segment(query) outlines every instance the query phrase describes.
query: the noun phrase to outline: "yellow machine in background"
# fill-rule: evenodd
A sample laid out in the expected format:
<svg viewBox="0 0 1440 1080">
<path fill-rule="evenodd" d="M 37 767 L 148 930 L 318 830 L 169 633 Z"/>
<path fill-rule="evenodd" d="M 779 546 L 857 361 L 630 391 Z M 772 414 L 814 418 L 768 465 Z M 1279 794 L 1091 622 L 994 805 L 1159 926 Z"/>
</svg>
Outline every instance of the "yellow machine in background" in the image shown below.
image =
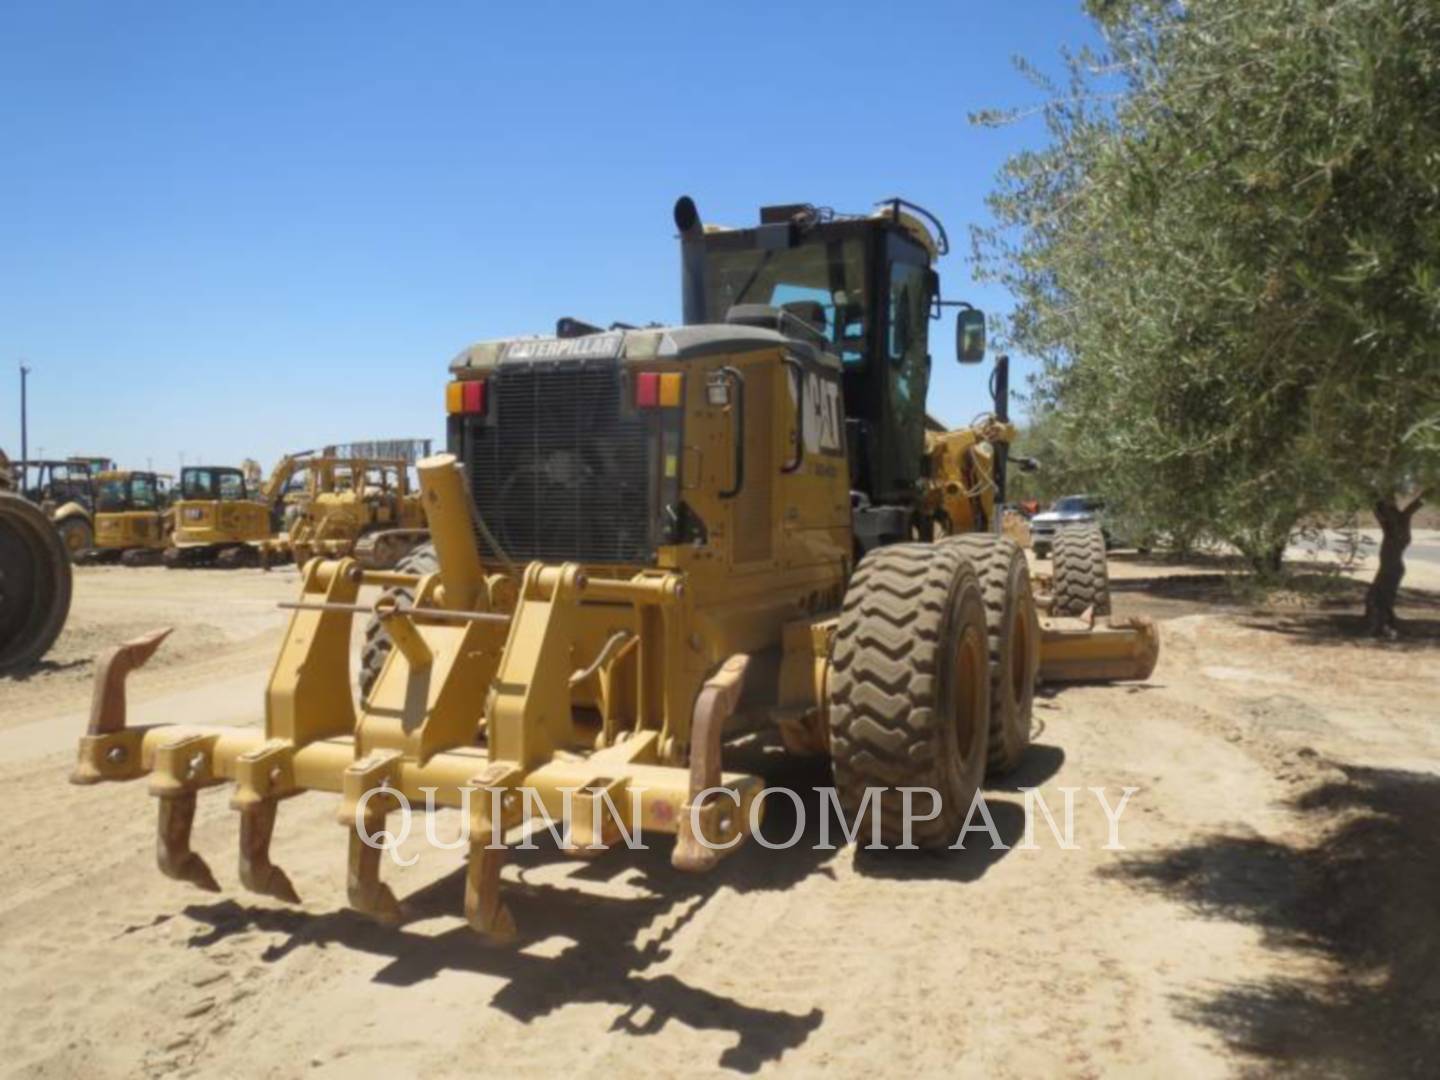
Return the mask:
<svg viewBox="0 0 1440 1080">
<path fill-rule="evenodd" d="M 259 542 L 271 539 L 270 508 L 254 497 L 243 472 L 238 468 L 214 466 L 193 466 L 182 469 L 173 509 L 174 526 L 170 546 L 163 552 L 163 563 L 168 567 L 211 565 L 227 568 L 258 565 L 260 560 Z"/>
<path fill-rule="evenodd" d="M 353 556 L 368 568 L 389 569 L 429 537 L 418 491 L 413 488 L 407 460 L 321 454 L 298 459 L 284 486 L 276 489 L 274 497 L 284 504 L 285 536 L 264 546 L 269 560 L 291 558 L 301 564 L 316 556 L 334 557 Z M 297 491 L 291 479 L 304 474 L 304 486 Z"/>
<path fill-rule="evenodd" d="M 445 393 L 449 452 L 419 462 L 420 492 L 432 539 L 393 571 L 368 570 L 352 557 L 310 559 L 255 727 L 216 727 L 186 716 L 164 726 L 126 726 L 124 677 L 158 648 L 164 631 L 117 648 L 99 664 L 91 724 L 77 751 L 76 783 L 148 778 L 159 807 L 158 864 L 166 875 L 213 890 L 214 874 L 189 844 L 198 791 L 228 781 L 239 818 L 239 879 L 246 888 L 293 902 L 296 890 L 268 853 L 280 802 L 309 789 L 336 793 L 349 846 L 347 888 L 351 905 L 391 923 L 405 912 L 380 875 L 381 852 L 362 838 L 379 830 L 399 797 L 465 809 L 471 830 L 464 913 L 477 932 L 504 941 L 518 931 L 500 892 L 505 843 L 538 817 L 562 822 L 573 855 L 597 857 L 635 827 L 676 836 L 671 863 L 682 871 L 709 871 L 756 828 L 763 778 L 724 768 L 725 747 L 739 734 L 757 735 L 794 754 L 827 754 L 846 817 L 873 823 L 888 845 L 902 839 L 909 790 L 936 792 L 906 838 L 928 849 L 952 844 L 985 777 L 1019 765 L 1029 744 L 1037 679 L 1148 677 L 1159 645 L 1149 624 L 1041 618 L 1023 550 L 995 530 L 967 532 L 955 509 L 948 536 L 933 537 L 938 500 L 928 488 L 924 406 L 930 370 L 929 321 L 943 303 L 933 262 L 947 249 L 943 228 L 927 213 L 897 198 L 868 215 L 842 217 L 806 204 L 764 208 L 755 227 L 704 228 L 692 201 L 678 202 L 685 325 L 605 331 L 564 319 L 554 337 L 483 341 L 456 356 Z M 957 358 L 970 364 L 983 358 L 984 315 L 966 305 L 957 319 Z M 369 619 L 358 705 L 350 676 L 355 617 Z"/>
<path fill-rule="evenodd" d="M 17 491 L 38 505 L 55 526 L 72 562 L 81 560 L 95 544 L 94 513 L 94 477 L 98 472 L 114 468 L 114 461 L 101 457 L 73 456 L 65 459 L 35 459 L 11 462 Z"/>
<path fill-rule="evenodd" d="M 169 543 L 173 520 L 170 514 L 168 478 L 146 471 L 109 470 L 95 476 L 94 547 L 83 553 L 81 562 L 120 562 L 128 566 L 158 565 Z"/>
</svg>

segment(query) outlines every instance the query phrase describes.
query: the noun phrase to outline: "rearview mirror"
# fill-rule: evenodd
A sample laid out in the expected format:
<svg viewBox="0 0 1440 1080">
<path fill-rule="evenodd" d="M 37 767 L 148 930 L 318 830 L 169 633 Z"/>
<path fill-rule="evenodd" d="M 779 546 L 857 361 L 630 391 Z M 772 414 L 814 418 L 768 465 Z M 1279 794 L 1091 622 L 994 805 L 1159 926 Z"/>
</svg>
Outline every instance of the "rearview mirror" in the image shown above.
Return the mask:
<svg viewBox="0 0 1440 1080">
<path fill-rule="evenodd" d="M 977 363 L 983 360 L 986 347 L 986 322 L 984 312 L 979 309 L 967 306 L 960 309 L 957 314 L 956 327 L 956 336 L 957 358 L 960 363 Z"/>
</svg>

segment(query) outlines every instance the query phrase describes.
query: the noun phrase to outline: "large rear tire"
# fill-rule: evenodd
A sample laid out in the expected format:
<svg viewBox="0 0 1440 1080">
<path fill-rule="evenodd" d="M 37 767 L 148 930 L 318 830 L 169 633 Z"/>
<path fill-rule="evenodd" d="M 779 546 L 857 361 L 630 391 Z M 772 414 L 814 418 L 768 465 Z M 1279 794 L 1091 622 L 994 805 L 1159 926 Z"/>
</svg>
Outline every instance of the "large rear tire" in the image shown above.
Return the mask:
<svg viewBox="0 0 1440 1080">
<path fill-rule="evenodd" d="M 1100 529 L 1092 525 L 1079 525 L 1061 528 L 1056 534 L 1052 556 L 1054 590 L 1052 614 L 1064 616 L 1079 616 L 1092 607 L 1095 615 L 1110 615 L 1111 605 L 1104 538 Z"/>
<path fill-rule="evenodd" d="M 1040 631 L 1037 611 L 1032 592 L 1027 561 L 1021 548 L 1012 539 L 992 534 L 973 534 L 957 538 L 955 542 L 965 551 L 980 580 L 985 599 L 990 675 L 990 719 L 987 773 L 996 775 L 1017 767 L 1030 743 L 1035 689 L 1038 675 Z"/>
<path fill-rule="evenodd" d="M 68 554 L 57 531 L 43 512 L 19 495 L 0 491 L 0 673 L 20 669 L 36 663 L 52 645 L 65 624 L 71 601 L 73 579 Z"/>
<path fill-rule="evenodd" d="M 393 642 L 380 619 L 372 615 L 367 622 L 359 675 L 359 691 L 362 700 L 366 700 L 393 646 Z M 424 576 L 439 571 L 439 563 L 433 544 L 425 543 L 412 551 L 396 564 L 394 572 Z M 414 603 L 414 593 L 408 588 L 395 586 L 386 589 L 383 595 L 401 598 L 406 605 Z"/>
<path fill-rule="evenodd" d="M 950 846 L 964 823 L 986 767 L 990 708 L 985 605 L 981 586 L 962 542 L 952 538 L 935 544 L 907 543 L 876 549 L 863 558 L 848 588 L 835 639 L 829 682 L 829 714 L 833 771 L 840 802 L 851 821 L 866 809 L 861 835 L 870 836 L 870 815 L 880 814 L 880 836 L 890 846 L 903 840 L 903 787 L 931 788 L 940 796 L 937 816 L 914 822 L 911 842 L 923 848 Z M 921 792 L 913 794 L 912 811 L 921 816 L 935 809 Z"/>
</svg>

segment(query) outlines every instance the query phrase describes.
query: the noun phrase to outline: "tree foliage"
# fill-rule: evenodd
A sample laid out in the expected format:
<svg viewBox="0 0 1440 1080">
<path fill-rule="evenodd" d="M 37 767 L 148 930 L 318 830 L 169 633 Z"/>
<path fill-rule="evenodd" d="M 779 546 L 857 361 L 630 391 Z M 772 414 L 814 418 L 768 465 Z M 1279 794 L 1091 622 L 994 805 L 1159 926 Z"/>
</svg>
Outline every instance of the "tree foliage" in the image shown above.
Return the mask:
<svg viewBox="0 0 1440 1080">
<path fill-rule="evenodd" d="M 1435 478 L 1440 457 L 1430 432 L 1440 411 L 1440 5 L 1431 0 L 1091 0 L 1108 51 L 1068 57 L 1069 83 L 1046 85 L 1048 147 L 1011 158 L 989 200 L 998 225 L 974 234 L 977 266 L 1017 296 L 1008 336 L 1045 363 L 1031 407 L 1055 419 L 1059 440 L 1130 514 L 1159 529 L 1216 534 L 1262 563 L 1274 557 L 1297 522 L 1314 512 L 1386 504 Z"/>
</svg>

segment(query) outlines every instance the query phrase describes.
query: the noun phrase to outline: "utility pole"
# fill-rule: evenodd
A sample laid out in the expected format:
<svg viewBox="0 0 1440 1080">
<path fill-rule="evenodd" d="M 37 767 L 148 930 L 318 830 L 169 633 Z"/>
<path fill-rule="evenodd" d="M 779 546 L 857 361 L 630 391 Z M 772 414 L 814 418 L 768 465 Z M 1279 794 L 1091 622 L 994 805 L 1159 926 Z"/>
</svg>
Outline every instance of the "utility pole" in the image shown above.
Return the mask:
<svg viewBox="0 0 1440 1080">
<path fill-rule="evenodd" d="M 21 449 L 20 458 L 22 462 L 28 461 L 28 429 L 27 406 L 27 378 L 30 370 L 22 361 L 19 366 L 20 378 L 20 407 Z"/>
</svg>

